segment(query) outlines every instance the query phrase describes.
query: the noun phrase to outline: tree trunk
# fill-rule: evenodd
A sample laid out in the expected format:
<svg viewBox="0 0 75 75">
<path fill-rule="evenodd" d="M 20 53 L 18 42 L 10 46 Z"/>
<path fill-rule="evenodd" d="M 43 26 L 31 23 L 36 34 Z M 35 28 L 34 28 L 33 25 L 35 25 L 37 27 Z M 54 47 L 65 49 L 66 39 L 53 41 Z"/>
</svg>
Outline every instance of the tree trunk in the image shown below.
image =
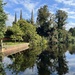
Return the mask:
<svg viewBox="0 0 75 75">
<path fill-rule="evenodd" d="M 16 39 L 15 42 L 16 44 Z"/>
<path fill-rule="evenodd" d="M 3 40 L 1 38 L 1 46 L 3 49 Z"/>
<path fill-rule="evenodd" d="M 1 38 L 0 43 L 0 50 L 2 50 L 3 46 L 3 40 Z"/>
</svg>

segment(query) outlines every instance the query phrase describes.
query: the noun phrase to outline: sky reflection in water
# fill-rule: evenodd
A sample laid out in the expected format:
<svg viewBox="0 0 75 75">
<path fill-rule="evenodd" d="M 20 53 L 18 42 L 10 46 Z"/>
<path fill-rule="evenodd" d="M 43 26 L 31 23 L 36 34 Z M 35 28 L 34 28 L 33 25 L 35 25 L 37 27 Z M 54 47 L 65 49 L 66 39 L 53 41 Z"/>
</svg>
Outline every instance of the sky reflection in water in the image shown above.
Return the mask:
<svg viewBox="0 0 75 75">
<path fill-rule="evenodd" d="M 68 50 L 65 54 L 66 55 L 66 59 L 68 62 L 68 64 L 67 64 L 69 68 L 69 73 L 65 74 L 68 75 L 75 75 L 75 54 L 73 54 L 71 55 Z"/>
<path fill-rule="evenodd" d="M 33 50 L 29 52 L 25 52 L 21 54 L 18 54 L 13 56 L 5 57 L 2 59 L 2 63 L 4 64 L 4 67 L 0 68 L 3 70 L 4 73 L 4 69 L 6 74 L 4 75 L 42 75 L 40 74 L 47 75 L 60 75 L 62 73 L 63 73 L 62 75 L 75 75 L 75 55 L 73 52 L 72 54 L 68 51 L 67 51 L 62 52 L 62 50 L 63 50 L 65 49 L 60 48 L 62 49 L 61 51 L 59 48 L 58 51 L 59 49 L 59 54 L 56 50 L 56 52 L 50 51 L 43 51 L 40 55 L 39 52 L 37 53 L 36 50 Z M 39 58 L 37 58 L 37 56 L 38 54 Z M 59 65 L 62 63 L 64 65 Z M 65 70 L 60 70 L 60 69 L 64 69 Z M 64 52 L 65 54 L 65 55 L 63 54 Z M 63 63 L 61 62 L 62 60 L 63 62 Z M 65 72 L 60 72 L 63 71 Z M 53 49 L 54 51 L 54 48 Z M 37 62 L 36 60 L 37 59 Z"/>
</svg>

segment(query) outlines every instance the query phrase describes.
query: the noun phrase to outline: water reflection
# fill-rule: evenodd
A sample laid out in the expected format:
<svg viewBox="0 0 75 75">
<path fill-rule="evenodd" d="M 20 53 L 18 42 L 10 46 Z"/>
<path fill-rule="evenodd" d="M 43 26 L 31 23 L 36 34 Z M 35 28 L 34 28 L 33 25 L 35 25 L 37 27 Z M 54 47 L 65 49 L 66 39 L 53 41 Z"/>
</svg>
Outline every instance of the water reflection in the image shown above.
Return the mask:
<svg viewBox="0 0 75 75">
<path fill-rule="evenodd" d="M 10 71 L 11 69 L 13 74 L 14 73 L 17 75 L 19 74 L 17 73 L 23 72 L 28 68 L 32 68 L 33 67 L 35 62 L 36 62 L 36 58 L 34 54 L 31 53 L 31 55 L 29 51 L 25 51 L 27 52 L 24 52 L 20 54 L 13 55 L 11 58 L 13 60 L 13 64 L 9 65 L 8 68 Z"/>
<path fill-rule="evenodd" d="M 75 67 L 73 66 L 75 66 L 74 62 L 75 58 L 74 59 L 75 55 L 74 56 L 75 52 L 75 46 L 71 45 L 66 45 L 60 44 L 62 45 L 57 44 L 59 45 L 50 46 L 45 50 L 40 49 L 42 48 L 37 48 L 33 50 L 30 50 L 24 51 L 20 53 L 18 53 L 8 57 L 3 57 L 0 53 L 0 75 L 71 75 L 69 74 L 73 75 L 75 70 L 74 71 Z M 72 72 L 73 74 L 70 73 Z"/>
<path fill-rule="evenodd" d="M 49 49 L 44 51 L 39 55 L 37 65 L 38 70 L 39 74 L 40 75 L 50 75 L 52 74 L 55 75 L 53 74 L 57 75 L 55 74 L 59 75 L 63 75 L 67 73 L 68 72 L 68 68 L 65 54 L 64 55 L 65 49 L 64 51 L 63 46 L 58 45 L 58 48 L 57 46 L 53 47 L 55 46 L 49 48 Z"/>
<path fill-rule="evenodd" d="M 34 49 L 34 50 L 27 50 L 27 51 L 23 51 L 24 52 L 18 53 L 8 57 L 12 60 L 13 63 L 12 64 L 7 65 L 7 69 L 11 71 L 11 75 L 15 74 L 15 75 L 21 75 L 22 72 L 22 75 L 24 74 L 24 75 L 31 75 L 30 73 L 31 73 L 31 70 L 34 70 L 35 64 L 36 64 L 37 55 L 40 54 L 42 50 L 39 47 L 38 50 L 37 49 Z M 28 70 L 30 70 L 30 73 L 29 74 L 27 74 L 27 72 Z M 34 74 L 35 75 L 36 73 Z M 26 70 L 27 70 L 27 71 Z M 33 75 L 33 74 L 32 75 Z"/>
<path fill-rule="evenodd" d="M 0 55 L 0 75 L 6 75 L 3 63 L 2 62 L 3 58 L 1 52 Z"/>
</svg>

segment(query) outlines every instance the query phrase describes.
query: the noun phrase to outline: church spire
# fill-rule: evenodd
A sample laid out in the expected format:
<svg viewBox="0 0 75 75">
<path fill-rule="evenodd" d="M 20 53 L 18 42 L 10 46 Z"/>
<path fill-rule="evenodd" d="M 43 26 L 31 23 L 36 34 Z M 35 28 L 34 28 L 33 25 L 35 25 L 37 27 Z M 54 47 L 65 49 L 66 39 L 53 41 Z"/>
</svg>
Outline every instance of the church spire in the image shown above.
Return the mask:
<svg viewBox="0 0 75 75">
<path fill-rule="evenodd" d="M 13 24 L 15 24 L 17 21 L 17 16 L 15 11 L 15 16 Z"/>
<path fill-rule="evenodd" d="M 34 24 L 34 20 L 33 11 L 32 9 L 31 16 L 31 24 Z"/>
<path fill-rule="evenodd" d="M 15 19 L 14 21 L 16 24 L 17 20 L 17 16 L 15 11 Z"/>
<path fill-rule="evenodd" d="M 20 10 L 20 20 L 22 20 L 22 10 Z"/>
</svg>

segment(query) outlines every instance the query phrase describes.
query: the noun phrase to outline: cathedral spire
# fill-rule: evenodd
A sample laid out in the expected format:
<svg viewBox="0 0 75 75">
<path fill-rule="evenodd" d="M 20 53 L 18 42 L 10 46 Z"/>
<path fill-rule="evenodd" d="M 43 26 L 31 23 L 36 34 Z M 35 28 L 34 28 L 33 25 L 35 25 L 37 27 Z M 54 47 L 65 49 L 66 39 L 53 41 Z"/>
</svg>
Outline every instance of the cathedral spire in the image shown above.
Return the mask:
<svg viewBox="0 0 75 75">
<path fill-rule="evenodd" d="M 20 20 L 22 20 L 22 10 L 20 10 Z"/>
<path fill-rule="evenodd" d="M 13 24 L 15 24 L 17 21 L 17 16 L 15 11 L 15 16 Z"/>
<path fill-rule="evenodd" d="M 14 21 L 16 24 L 17 20 L 17 16 L 15 11 L 15 19 Z"/>
<path fill-rule="evenodd" d="M 34 20 L 33 11 L 32 9 L 31 16 L 31 24 L 34 24 Z"/>
</svg>

